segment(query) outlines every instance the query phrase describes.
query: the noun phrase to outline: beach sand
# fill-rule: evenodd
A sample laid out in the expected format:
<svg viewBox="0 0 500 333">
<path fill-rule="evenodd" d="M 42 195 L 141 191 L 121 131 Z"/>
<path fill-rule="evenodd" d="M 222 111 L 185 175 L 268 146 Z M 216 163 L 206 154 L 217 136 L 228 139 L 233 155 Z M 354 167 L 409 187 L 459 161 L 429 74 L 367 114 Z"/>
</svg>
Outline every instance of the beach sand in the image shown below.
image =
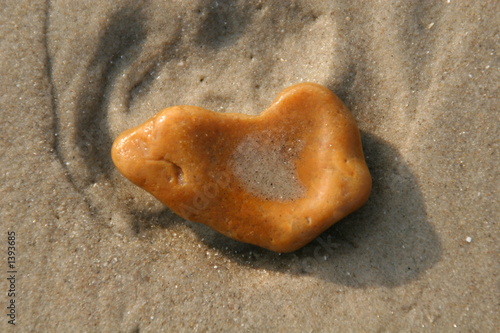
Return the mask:
<svg viewBox="0 0 500 333">
<path fill-rule="evenodd" d="M 175 332 L 179 331 L 290 332 L 378 332 L 382 331 L 493 332 L 500 328 L 499 311 L 499 153 L 499 40 L 500 7 L 497 1 L 289 1 L 171 1 L 6 1 L 0 13 L 0 100 L 2 119 L 0 130 L 0 220 L 2 256 L 0 331 L 77 332 Z M 283 88 L 306 80 L 325 85 L 341 97 L 356 118 L 361 131 L 366 158 L 373 177 L 373 192 L 367 204 L 299 251 L 281 255 L 225 238 L 205 226 L 183 220 L 119 174 L 110 160 L 111 143 L 120 132 L 141 123 L 165 107 L 187 104 L 222 112 L 260 113 Z M 15 232 L 15 273 L 8 273 L 8 232 Z M 15 300 L 15 327 L 8 322 L 10 300 Z M 13 284 L 16 296 L 6 295 Z"/>
</svg>

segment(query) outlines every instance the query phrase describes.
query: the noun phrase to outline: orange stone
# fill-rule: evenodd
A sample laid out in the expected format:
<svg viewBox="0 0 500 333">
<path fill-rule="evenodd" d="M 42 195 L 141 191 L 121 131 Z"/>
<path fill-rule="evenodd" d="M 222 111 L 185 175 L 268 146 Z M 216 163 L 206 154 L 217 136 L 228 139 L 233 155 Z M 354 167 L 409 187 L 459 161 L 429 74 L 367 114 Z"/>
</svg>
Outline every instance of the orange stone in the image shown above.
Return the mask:
<svg viewBox="0 0 500 333">
<path fill-rule="evenodd" d="M 342 218 L 361 207 L 367 201 L 371 188 L 371 177 L 364 158 L 359 132 L 353 117 L 338 97 L 325 87 L 311 83 L 301 83 L 283 90 L 270 107 L 257 116 L 232 113 L 218 113 L 192 106 L 176 106 L 165 109 L 138 127 L 123 132 L 115 141 L 112 148 L 112 158 L 119 171 L 132 182 L 149 192 L 176 213 L 186 219 L 202 223 L 231 238 L 279 252 L 289 252 L 301 248 Z"/>
</svg>

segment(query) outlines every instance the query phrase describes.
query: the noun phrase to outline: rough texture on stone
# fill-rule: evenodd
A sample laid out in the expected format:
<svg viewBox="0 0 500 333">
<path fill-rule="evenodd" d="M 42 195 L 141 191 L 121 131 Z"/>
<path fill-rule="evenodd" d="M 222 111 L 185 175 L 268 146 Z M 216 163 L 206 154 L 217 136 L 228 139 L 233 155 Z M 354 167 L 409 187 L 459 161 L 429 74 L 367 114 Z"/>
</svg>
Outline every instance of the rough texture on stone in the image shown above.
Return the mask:
<svg viewBox="0 0 500 333">
<path fill-rule="evenodd" d="M 123 132 L 113 143 L 112 158 L 117 168 L 124 176 L 153 195 L 179 215 L 192 221 L 203 223 L 231 238 L 280 252 L 290 252 L 302 247 L 332 225 L 364 204 L 371 190 L 371 177 L 364 159 L 359 132 L 354 119 L 340 99 L 325 87 L 311 83 L 301 83 L 288 88 L 281 92 L 270 107 L 257 116 L 232 113 L 218 113 L 191 106 L 177 106 L 165 109 L 138 127 Z"/>
</svg>

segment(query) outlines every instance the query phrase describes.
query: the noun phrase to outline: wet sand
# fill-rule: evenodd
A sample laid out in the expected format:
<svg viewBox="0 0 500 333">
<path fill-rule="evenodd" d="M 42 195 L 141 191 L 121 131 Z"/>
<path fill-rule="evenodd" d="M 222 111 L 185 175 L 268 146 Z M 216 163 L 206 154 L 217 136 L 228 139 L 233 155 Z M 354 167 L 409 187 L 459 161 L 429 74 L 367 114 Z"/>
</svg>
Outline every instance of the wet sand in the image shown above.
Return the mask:
<svg viewBox="0 0 500 333">
<path fill-rule="evenodd" d="M 5 257 L 0 285 L 2 307 L 15 299 L 15 327 L 2 315 L 0 330 L 61 332 L 74 331 L 173 332 L 177 331 L 310 332 L 376 332 L 380 331 L 491 332 L 499 329 L 498 309 L 499 167 L 499 85 L 498 58 L 500 7 L 496 1 L 363 2 L 359 1 L 292 1 L 289 7 L 275 1 L 150 1 L 63 1 L 51 2 L 9 1 L 0 12 L 0 102 L 3 117 L 0 134 L 0 226 Z M 259 114 L 284 87 L 307 81 L 323 84 L 340 96 L 357 119 L 369 168 L 373 177 L 373 193 L 364 208 L 342 220 L 300 251 L 282 255 L 227 239 L 202 225 L 183 220 L 122 177 L 112 165 L 109 147 L 122 130 L 138 125 L 166 106 L 189 104 L 217 111 Z M 6 296 L 10 286 L 7 261 L 8 231 L 15 232 L 15 297 Z"/>
</svg>

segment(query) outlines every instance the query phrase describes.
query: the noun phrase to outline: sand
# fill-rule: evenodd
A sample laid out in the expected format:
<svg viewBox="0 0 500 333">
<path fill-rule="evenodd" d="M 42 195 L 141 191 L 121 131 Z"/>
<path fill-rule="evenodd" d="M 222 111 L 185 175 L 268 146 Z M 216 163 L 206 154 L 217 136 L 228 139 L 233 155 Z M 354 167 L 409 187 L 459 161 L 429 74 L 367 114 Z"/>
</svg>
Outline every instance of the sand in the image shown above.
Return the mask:
<svg viewBox="0 0 500 333">
<path fill-rule="evenodd" d="M 499 329 L 499 192 L 499 39 L 500 7 L 496 1 L 291 1 L 289 5 L 276 1 L 147 1 L 6 1 L 0 12 L 0 102 L 3 119 L 0 126 L 0 217 L 2 260 L 0 331 L 89 332 L 231 331 L 240 332 L 377 332 L 381 331 L 492 332 Z M 374 182 L 370 202 L 300 251 L 282 255 L 232 241 L 201 225 L 180 219 L 145 192 L 128 183 L 112 165 L 109 152 L 113 139 L 124 129 L 138 125 L 166 106 L 189 104 L 221 112 L 257 114 L 268 106 L 281 89 L 306 80 L 323 84 L 339 95 L 352 111 L 360 127 L 367 160 Z M 15 273 L 8 273 L 8 232 L 15 232 Z M 7 322 L 10 300 L 15 300 L 15 327 Z M 7 296 L 13 275 L 15 296 Z"/>
</svg>

